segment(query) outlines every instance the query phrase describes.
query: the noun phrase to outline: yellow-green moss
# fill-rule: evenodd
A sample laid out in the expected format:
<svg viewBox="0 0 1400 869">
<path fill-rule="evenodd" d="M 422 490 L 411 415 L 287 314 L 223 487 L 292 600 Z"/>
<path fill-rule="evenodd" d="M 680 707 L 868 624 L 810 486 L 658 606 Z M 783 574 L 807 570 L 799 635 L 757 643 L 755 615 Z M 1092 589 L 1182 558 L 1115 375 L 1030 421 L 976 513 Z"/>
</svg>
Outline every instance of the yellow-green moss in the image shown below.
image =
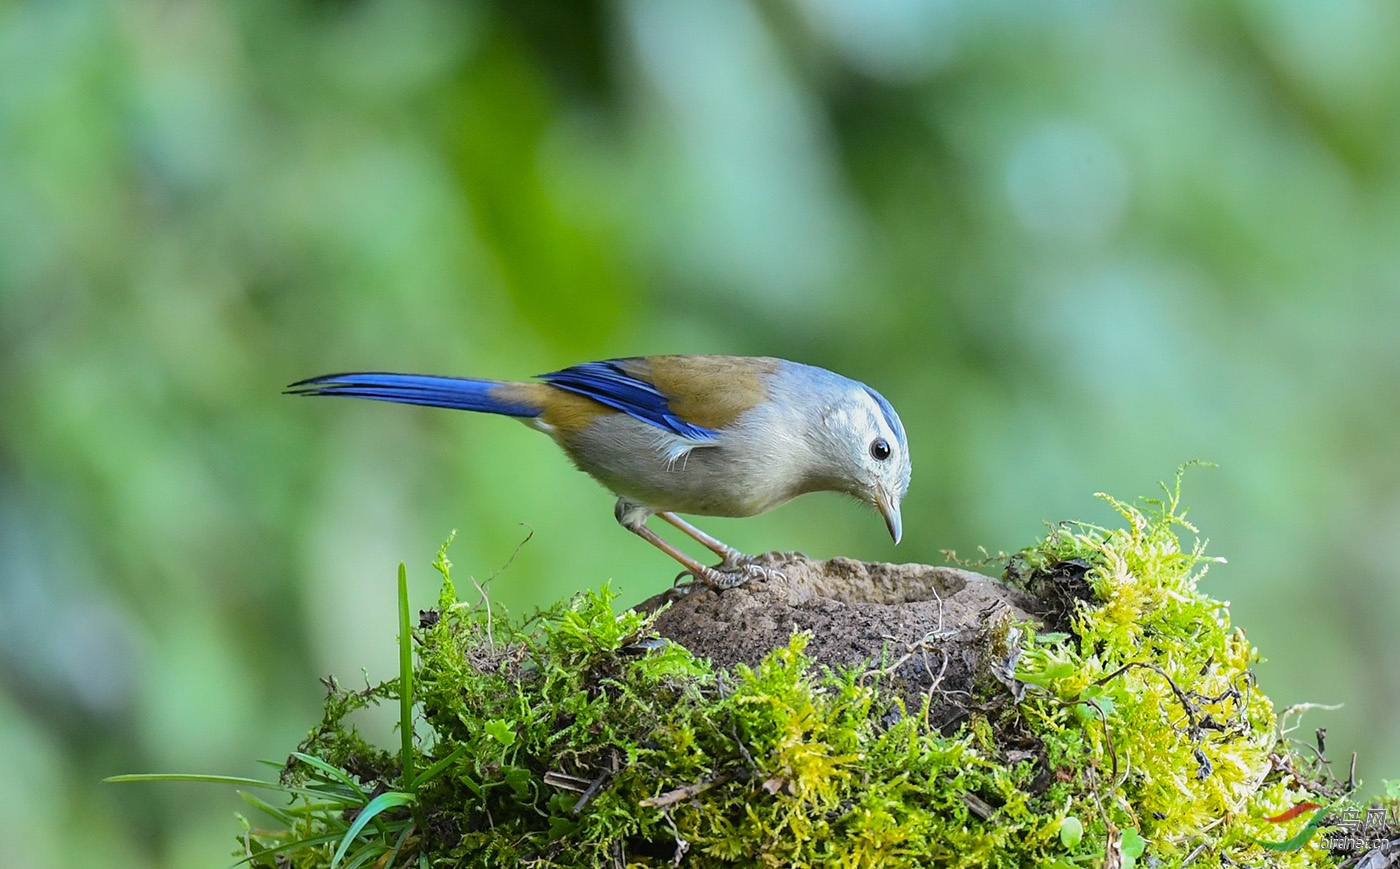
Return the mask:
<svg viewBox="0 0 1400 869">
<path fill-rule="evenodd" d="M 1020 710 L 1047 741 L 1075 747 L 1066 760 L 1086 773 L 1087 785 L 1064 812 L 1086 822 L 1082 848 L 1103 851 L 1108 825 L 1139 831 L 1152 855 L 1172 866 L 1205 844 L 1192 865 L 1220 866 L 1222 856 L 1244 863 L 1260 860 L 1261 850 L 1251 838 L 1280 842 L 1298 831 L 1311 817 L 1306 813 L 1285 824 L 1265 821 L 1302 802 L 1328 802 L 1302 782 L 1272 773 L 1271 754 L 1288 755 L 1277 736 L 1272 702 L 1256 688 L 1250 667 L 1261 659 L 1240 629 L 1231 626 L 1227 605 L 1198 591 L 1197 583 L 1214 561 L 1179 507 L 1180 475 L 1165 499 L 1146 501 L 1147 512 L 1101 494 L 1125 520 L 1126 527 L 1107 529 L 1084 525 L 1061 525 L 1041 544 L 1013 558 L 1012 575 L 1030 575 L 1056 564 L 1076 559 L 1090 566 L 1085 576 L 1093 596 L 1073 610 L 1070 635 L 1030 644 L 1020 659 L 1017 676 L 1043 690 L 1029 693 Z M 1275 866 L 1311 866 L 1336 862 L 1314 841 L 1297 850 L 1269 854 Z M 1189 548 L 1181 546 L 1178 528 L 1194 535 Z"/>
<path fill-rule="evenodd" d="M 1330 802 L 1299 776 L 1275 729 L 1273 707 L 1251 679 L 1257 652 L 1229 621 L 1227 606 L 1199 592 L 1196 584 L 1212 561 L 1182 516 L 1175 490 L 1140 509 L 1108 498 L 1126 522 L 1120 529 L 1065 524 L 1010 560 L 1008 576 L 1066 600 L 1058 633 L 1022 627 L 1016 675 L 1026 689 L 1018 703 L 993 682 L 974 715 L 951 735 L 931 731 L 876 680 L 811 666 L 802 633 L 754 667 L 719 673 L 678 645 L 650 640 L 650 618 L 618 608 L 605 586 L 518 623 L 458 601 L 445 557 L 441 603 L 418 630 L 414 681 L 420 734 L 431 732 L 412 767 L 425 772 L 404 783 L 399 758 L 364 744 L 346 718 L 357 707 L 397 696 L 397 681 L 356 693 L 333 689 L 324 719 L 287 767 L 283 785 L 302 789 L 292 809 L 275 808 L 286 831 L 247 833 L 244 854 L 257 866 L 329 867 L 339 847 L 343 865 L 496 866 L 682 866 L 865 867 L 1050 867 L 1158 865 L 1330 865 L 1336 861 L 1314 841 L 1274 852 L 1256 842 L 1283 842 L 1305 827 L 1311 812 L 1277 824 L 1267 820 L 1302 802 Z"/>
</svg>

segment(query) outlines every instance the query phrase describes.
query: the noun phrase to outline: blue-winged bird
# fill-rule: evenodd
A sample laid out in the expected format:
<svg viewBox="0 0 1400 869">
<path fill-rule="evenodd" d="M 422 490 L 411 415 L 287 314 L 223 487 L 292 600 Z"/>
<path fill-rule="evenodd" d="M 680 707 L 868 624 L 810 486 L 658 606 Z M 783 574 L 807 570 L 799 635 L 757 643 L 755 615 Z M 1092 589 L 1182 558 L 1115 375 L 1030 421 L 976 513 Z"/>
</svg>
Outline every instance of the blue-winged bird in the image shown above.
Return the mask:
<svg viewBox="0 0 1400 869">
<path fill-rule="evenodd" d="M 896 544 L 902 533 L 900 506 L 910 479 L 910 461 L 904 428 L 892 406 L 874 389 L 825 369 L 774 358 L 717 356 L 649 356 L 584 363 L 540 376 L 535 383 L 372 372 L 327 375 L 293 383 L 287 391 L 300 395 L 345 396 L 514 416 L 550 436 L 577 466 L 619 496 L 614 511 L 618 522 L 676 559 L 688 572 L 715 589 L 733 587 L 767 572 L 746 556 L 682 520 L 676 513 L 737 517 L 756 515 L 811 491 L 834 491 L 853 496 L 880 511 Z M 721 557 L 720 565 L 706 566 L 677 549 L 646 527 L 646 520 L 655 513 Z"/>
</svg>

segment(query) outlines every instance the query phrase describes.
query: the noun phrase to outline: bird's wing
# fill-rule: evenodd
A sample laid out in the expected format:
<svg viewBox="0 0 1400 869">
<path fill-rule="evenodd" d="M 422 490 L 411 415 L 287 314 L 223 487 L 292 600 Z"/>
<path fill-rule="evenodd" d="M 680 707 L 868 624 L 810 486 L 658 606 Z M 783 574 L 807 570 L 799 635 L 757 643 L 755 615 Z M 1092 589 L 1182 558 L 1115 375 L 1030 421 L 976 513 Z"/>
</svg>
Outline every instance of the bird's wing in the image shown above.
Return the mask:
<svg viewBox="0 0 1400 869">
<path fill-rule="evenodd" d="M 662 429 L 689 439 L 704 441 L 718 437 L 718 432 L 686 421 L 672 411 L 666 395 L 659 391 L 653 383 L 627 372 L 621 364 L 628 360 L 607 360 L 607 361 L 583 363 L 558 371 L 540 375 L 540 379 L 557 388 L 586 397 Z"/>
<path fill-rule="evenodd" d="M 539 376 L 550 385 L 594 400 L 661 429 L 700 443 L 718 438 L 719 430 L 767 396 L 761 378 L 777 362 L 770 360 L 714 356 L 637 357 L 585 363 Z"/>
</svg>

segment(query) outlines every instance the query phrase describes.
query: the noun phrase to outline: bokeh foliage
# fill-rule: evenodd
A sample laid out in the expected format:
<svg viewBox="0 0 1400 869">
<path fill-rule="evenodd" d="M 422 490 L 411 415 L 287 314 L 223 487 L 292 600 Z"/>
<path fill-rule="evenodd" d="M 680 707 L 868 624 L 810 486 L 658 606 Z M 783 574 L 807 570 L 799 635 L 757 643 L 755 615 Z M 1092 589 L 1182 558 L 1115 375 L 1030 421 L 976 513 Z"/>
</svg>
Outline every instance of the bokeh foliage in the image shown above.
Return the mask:
<svg viewBox="0 0 1400 869">
<path fill-rule="evenodd" d="M 665 587 L 671 566 L 614 526 L 607 497 L 536 436 L 505 420 L 369 405 L 294 402 L 277 391 L 297 377 L 358 367 L 520 377 L 590 358 L 648 352 L 763 352 L 821 364 L 873 383 L 901 409 L 917 470 L 904 515 L 921 533 L 893 550 L 876 518 L 830 498 L 805 499 L 766 517 L 705 524 L 737 547 L 933 561 L 942 549 L 1013 548 L 1047 520 L 1083 515 L 1085 492 L 1140 492 L 1188 457 L 1221 464 L 1198 477 L 1195 515 L 1234 562 L 1207 581 L 1272 660 L 1259 673 L 1271 697 L 1348 704 L 1326 718 L 1329 753 L 1343 765 L 1354 748 L 1369 787 L 1400 766 L 1400 670 L 1394 663 L 1400 592 L 1393 550 L 1400 526 L 1400 46 L 1393 3 L 1042 3 L 631 0 L 625 3 L 19 1 L 0 4 L 0 767 L 0 865 L 204 866 L 224 852 L 231 801 L 174 786 L 116 793 L 97 779 L 120 771 L 201 768 L 237 773 L 305 732 L 315 675 L 394 672 L 383 616 L 393 611 L 393 566 L 457 528 L 459 568 L 486 579 L 535 533 L 491 588 L 514 611 L 613 579 L 627 601 Z"/>
</svg>

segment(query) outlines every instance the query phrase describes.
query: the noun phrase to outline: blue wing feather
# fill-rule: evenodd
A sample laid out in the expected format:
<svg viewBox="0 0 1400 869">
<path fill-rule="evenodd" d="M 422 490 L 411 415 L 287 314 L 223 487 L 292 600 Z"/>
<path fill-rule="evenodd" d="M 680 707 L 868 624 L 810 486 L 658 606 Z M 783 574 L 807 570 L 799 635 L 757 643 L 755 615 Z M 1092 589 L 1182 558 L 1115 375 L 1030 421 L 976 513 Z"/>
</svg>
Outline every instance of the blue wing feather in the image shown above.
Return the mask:
<svg viewBox="0 0 1400 869">
<path fill-rule="evenodd" d="M 622 360 L 581 363 L 559 371 L 538 375 L 540 379 L 558 388 L 584 396 L 669 432 L 695 440 L 711 440 L 719 437 L 719 432 L 689 423 L 672 413 L 666 397 L 652 384 L 626 372 L 619 364 Z"/>
</svg>

